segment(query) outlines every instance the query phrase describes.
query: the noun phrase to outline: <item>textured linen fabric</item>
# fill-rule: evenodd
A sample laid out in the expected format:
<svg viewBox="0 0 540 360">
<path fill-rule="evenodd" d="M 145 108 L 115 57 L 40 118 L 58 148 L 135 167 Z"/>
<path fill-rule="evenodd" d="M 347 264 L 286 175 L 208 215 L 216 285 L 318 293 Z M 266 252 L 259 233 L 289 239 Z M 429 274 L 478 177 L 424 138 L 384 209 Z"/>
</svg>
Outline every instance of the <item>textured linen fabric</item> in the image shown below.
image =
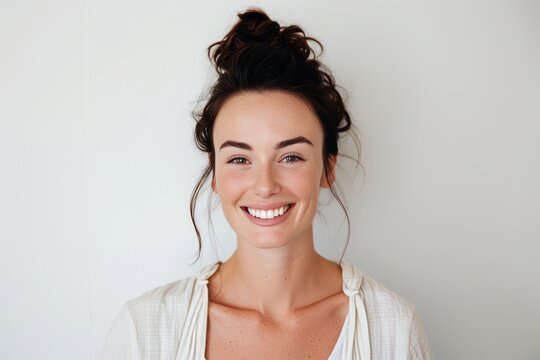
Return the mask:
<svg viewBox="0 0 540 360">
<path fill-rule="evenodd" d="M 136 359 L 153 360 L 204 360 L 206 341 L 206 331 L 208 311 L 208 278 L 217 270 L 219 263 L 203 268 L 198 276 L 185 279 L 154 289 L 126 303 L 110 330 L 100 360 Z M 431 351 L 421 323 L 412 305 L 374 280 L 360 272 L 354 265 L 341 261 L 344 293 L 349 297 L 349 309 L 342 332 L 330 359 L 334 360 L 365 360 L 369 359 L 398 360 L 424 360 L 432 359 Z"/>
</svg>

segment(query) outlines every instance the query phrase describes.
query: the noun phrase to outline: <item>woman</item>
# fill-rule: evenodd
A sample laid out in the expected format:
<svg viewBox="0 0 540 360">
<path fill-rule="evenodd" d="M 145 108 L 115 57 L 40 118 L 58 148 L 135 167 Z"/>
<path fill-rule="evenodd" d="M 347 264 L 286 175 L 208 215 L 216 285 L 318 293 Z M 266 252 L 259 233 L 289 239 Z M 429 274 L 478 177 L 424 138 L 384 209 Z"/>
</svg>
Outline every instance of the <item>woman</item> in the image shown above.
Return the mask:
<svg viewBox="0 0 540 360">
<path fill-rule="evenodd" d="M 220 200 L 226 219 L 237 234 L 237 249 L 227 261 L 207 267 L 196 277 L 182 280 L 151 291 L 127 303 L 110 332 L 102 357 L 108 359 L 427 359 L 432 357 L 420 321 L 411 305 L 346 262 L 337 264 L 322 257 L 314 249 L 312 224 L 317 208 L 320 188 L 327 188 L 341 202 L 333 190 L 339 135 L 350 130 L 351 121 L 331 75 L 321 66 L 309 44 L 309 39 L 298 26 L 281 27 L 260 10 L 250 10 L 238 15 L 240 20 L 223 39 L 209 47 L 209 54 L 216 67 L 218 77 L 202 113 L 198 116 L 195 134 L 198 147 L 208 154 L 209 163 L 193 193 L 191 211 L 200 246 L 201 239 L 193 215 L 199 192 L 207 179 Z"/>
</svg>

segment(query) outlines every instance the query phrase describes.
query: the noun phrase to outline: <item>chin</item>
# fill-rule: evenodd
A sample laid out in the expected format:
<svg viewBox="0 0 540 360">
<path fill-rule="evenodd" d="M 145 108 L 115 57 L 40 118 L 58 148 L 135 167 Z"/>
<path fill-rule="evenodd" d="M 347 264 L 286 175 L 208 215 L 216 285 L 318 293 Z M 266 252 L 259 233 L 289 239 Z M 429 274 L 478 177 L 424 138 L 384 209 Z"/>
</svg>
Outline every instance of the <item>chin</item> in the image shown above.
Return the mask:
<svg viewBox="0 0 540 360">
<path fill-rule="evenodd" d="M 252 246 L 259 249 L 271 249 L 280 248 L 285 246 L 289 244 L 291 240 L 282 236 L 276 235 L 273 236 L 268 234 L 260 235 L 252 234 L 254 235 L 248 236 L 243 238 L 251 240 L 242 240 L 248 243 Z"/>
</svg>

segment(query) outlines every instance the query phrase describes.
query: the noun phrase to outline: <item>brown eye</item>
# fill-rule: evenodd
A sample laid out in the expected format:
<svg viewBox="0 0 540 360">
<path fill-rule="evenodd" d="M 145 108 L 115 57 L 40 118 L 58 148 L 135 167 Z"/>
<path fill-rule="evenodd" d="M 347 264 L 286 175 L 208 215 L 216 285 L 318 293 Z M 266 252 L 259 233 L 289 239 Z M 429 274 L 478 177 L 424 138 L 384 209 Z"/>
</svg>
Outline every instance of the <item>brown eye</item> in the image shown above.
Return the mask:
<svg viewBox="0 0 540 360">
<path fill-rule="evenodd" d="M 247 160 L 245 158 L 241 157 L 235 157 L 231 159 L 226 163 L 237 164 L 246 164 L 247 162 Z"/>
</svg>

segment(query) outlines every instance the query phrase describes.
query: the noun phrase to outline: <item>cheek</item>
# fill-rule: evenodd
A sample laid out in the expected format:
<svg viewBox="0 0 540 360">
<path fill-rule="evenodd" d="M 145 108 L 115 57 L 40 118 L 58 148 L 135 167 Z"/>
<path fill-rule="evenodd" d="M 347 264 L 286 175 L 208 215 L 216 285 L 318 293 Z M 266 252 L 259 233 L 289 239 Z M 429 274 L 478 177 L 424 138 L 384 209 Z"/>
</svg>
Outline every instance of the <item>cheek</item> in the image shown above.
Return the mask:
<svg viewBox="0 0 540 360">
<path fill-rule="evenodd" d="M 293 192 L 304 198 L 309 197 L 311 198 L 318 197 L 320 181 L 320 175 L 316 169 L 310 169 L 306 172 L 298 173 L 293 176 L 289 176 L 287 180 L 286 179 L 287 187 Z"/>
<path fill-rule="evenodd" d="M 289 187 L 296 190 L 297 191 L 303 192 L 308 189 L 312 189 L 314 186 L 315 182 L 313 178 L 313 176 L 306 176 L 306 174 L 298 174 L 287 179 L 287 183 L 288 187 Z"/>
<path fill-rule="evenodd" d="M 238 196 L 242 192 L 246 182 L 245 176 L 239 176 L 239 174 L 235 174 L 234 172 L 216 171 L 214 182 L 215 186 L 214 189 L 217 193 L 222 199 L 232 199 Z"/>
</svg>

